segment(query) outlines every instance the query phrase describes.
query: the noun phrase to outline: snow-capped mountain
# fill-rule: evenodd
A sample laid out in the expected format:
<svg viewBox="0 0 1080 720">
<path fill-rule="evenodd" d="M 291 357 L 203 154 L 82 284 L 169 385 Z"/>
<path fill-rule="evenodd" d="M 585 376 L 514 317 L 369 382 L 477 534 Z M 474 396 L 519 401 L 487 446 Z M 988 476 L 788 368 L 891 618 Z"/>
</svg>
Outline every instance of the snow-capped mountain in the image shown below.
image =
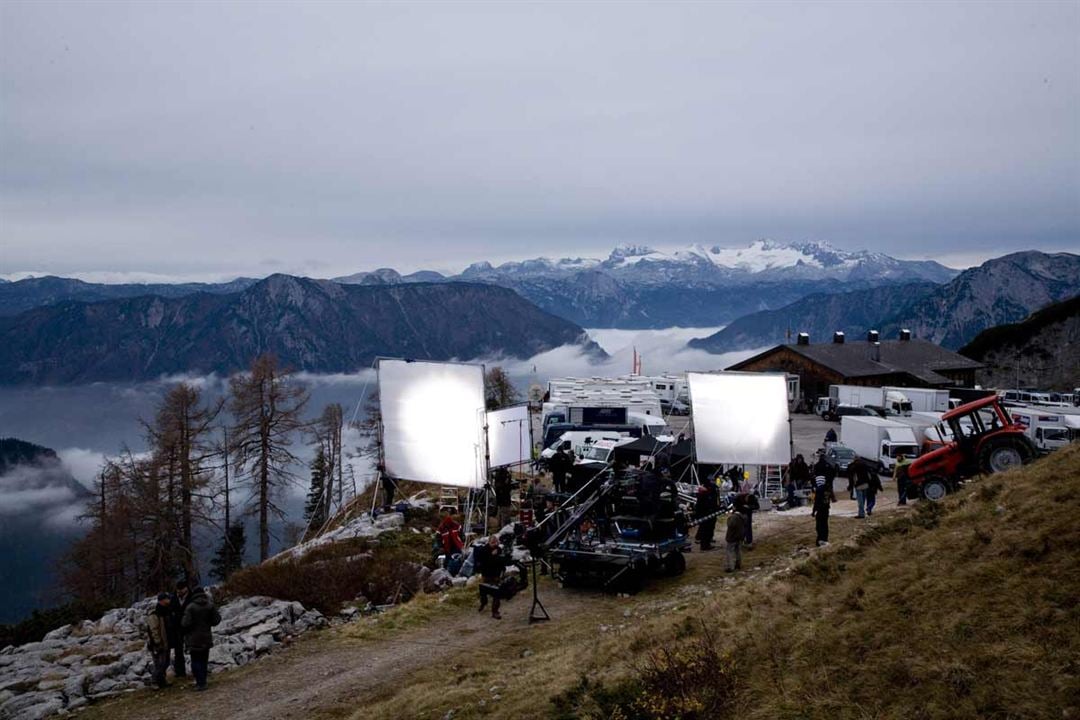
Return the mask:
<svg viewBox="0 0 1080 720">
<path fill-rule="evenodd" d="M 542 257 L 493 265 L 485 261 L 473 263 L 457 276 L 445 277 L 429 271 L 403 276 L 388 268 L 335 279 L 347 284 L 460 281 L 494 284 L 511 288 L 547 311 L 588 327 L 617 327 L 638 328 L 724 324 L 743 314 L 779 307 L 812 293 L 831 293 L 910 281 L 948 282 L 957 272 L 935 262 L 899 260 L 880 253 L 844 251 L 819 242 L 785 243 L 761 240 L 742 248 L 692 246 L 667 253 L 642 244 L 617 246 L 605 259 L 581 257 L 548 258 Z"/>
<path fill-rule="evenodd" d="M 935 262 L 899 260 L 884 254 L 865 251 L 843 251 L 823 242 L 780 243 L 768 240 L 760 240 L 741 248 L 696 245 L 670 252 L 661 251 L 645 245 L 627 245 L 616 247 L 606 259 L 590 258 L 537 258 L 494 266 L 487 262 L 477 262 L 465 269 L 457 278 L 475 280 L 517 277 L 560 277 L 588 270 L 596 270 L 623 280 L 650 284 L 671 282 L 699 284 L 704 283 L 723 283 L 756 280 L 815 279 L 889 281 L 925 280 L 945 283 L 957 273 Z"/>
</svg>

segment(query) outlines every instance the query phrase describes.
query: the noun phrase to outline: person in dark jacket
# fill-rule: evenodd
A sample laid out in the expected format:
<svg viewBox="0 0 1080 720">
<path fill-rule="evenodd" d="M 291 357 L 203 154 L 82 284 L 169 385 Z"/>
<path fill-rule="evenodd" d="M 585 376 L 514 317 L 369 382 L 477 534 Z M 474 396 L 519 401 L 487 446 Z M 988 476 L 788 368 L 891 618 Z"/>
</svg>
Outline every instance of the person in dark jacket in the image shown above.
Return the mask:
<svg viewBox="0 0 1080 720">
<path fill-rule="evenodd" d="M 384 507 L 392 507 L 394 502 L 396 487 L 395 479 L 384 473 L 381 476 L 381 484 L 384 497 Z"/>
<path fill-rule="evenodd" d="M 213 645 L 212 628 L 221 622 L 221 617 L 211 598 L 202 587 L 197 587 L 192 592 L 190 600 L 183 614 L 182 623 L 186 645 L 190 649 L 192 673 L 196 682 L 196 690 L 202 691 L 207 689 L 209 651 Z"/>
<path fill-rule="evenodd" d="M 832 502 L 836 500 L 833 488 L 833 484 L 836 474 L 832 466 L 822 456 L 815 465 L 813 469 L 815 484 L 815 492 L 813 508 L 811 514 L 816 520 L 817 546 L 828 545 L 829 529 L 829 515 Z"/>
<path fill-rule="evenodd" d="M 183 632 L 181 625 L 183 614 L 191 597 L 189 584 L 185 579 L 177 582 L 174 594 L 170 597 L 169 638 L 169 646 L 173 653 L 173 665 L 175 677 L 186 677 L 185 650 Z"/>
<path fill-rule="evenodd" d="M 699 519 L 716 512 L 718 508 L 718 491 L 715 482 L 707 481 L 698 488 L 694 510 L 695 518 Z M 716 523 L 716 517 L 701 521 L 698 525 L 696 540 L 700 546 L 702 551 L 707 551 L 712 549 Z"/>
<path fill-rule="evenodd" d="M 492 481 L 497 511 L 498 527 L 501 529 L 511 522 L 513 516 L 512 509 L 512 480 L 509 470 L 504 467 L 495 469 L 492 473 Z"/>
<path fill-rule="evenodd" d="M 869 483 L 865 492 L 866 502 L 866 515 L 871 516 L 876 503 L 876 494 L 883 489 L 879 474 L 872 471 L 870 473 Z"/>
<path fill-rule="evenodd" d="M 561 445 L 550 460 L 549 465 L 552 474 L 554 491 L 558 493 L 565 493 L 566 483 L 566 475 L 572 464 L 563 447 Z"/>
<path fill-rule="evenodd" d="M 849 479 L 849 488 L 853 490 L 857 501 L 857 518 L 865 518 L 866 512 L 867 491 L 871 484 L 871 475 L 876 476 L 867 462 L 862 457 L 856 457 L 849 465 L 848 471 Z"/>
<path fill-rule="evenodd" d="M 725 549 L 726 571 L 731 572 L 741 569 L 741 549 L 745 534 L 745 516 L 738 502 L 728 517 L 725 540 Z"/>
<path fill-rule="evenodd" d="M 506 563 L 501 551 L 498 536 L 493 534 L 488 538 L 488 543 L 477 547 L 474 551 L 474 565 L 480 574 L 481 580 L 479 587 L 480 604 L 478 612 L 483 612 L 487 605 L 489 595 L 492 600 L 492 619 L 502 619 L 499 611 L 501 600 L 499 587 Z"/>
<path fill-rule="evenodd" d="M 825 436 L 824 441 L 826 443 L 833 443 L 837 442 L 838 437 L 836 432 L 834 428 L 829 428 Z"/>
<path fill-rule="evenodd" d="M 168 686 L 166 675 L 169 664 L 169 650 L 170 596 L 166 593 L 160 593 L 157 598 L 157 602 L 150 611 L 146 620 L 148 635 L 147 648 L 151 655 L 153 664 L 153 679 L 158 688 L 163 688 Z"/>
</svg>

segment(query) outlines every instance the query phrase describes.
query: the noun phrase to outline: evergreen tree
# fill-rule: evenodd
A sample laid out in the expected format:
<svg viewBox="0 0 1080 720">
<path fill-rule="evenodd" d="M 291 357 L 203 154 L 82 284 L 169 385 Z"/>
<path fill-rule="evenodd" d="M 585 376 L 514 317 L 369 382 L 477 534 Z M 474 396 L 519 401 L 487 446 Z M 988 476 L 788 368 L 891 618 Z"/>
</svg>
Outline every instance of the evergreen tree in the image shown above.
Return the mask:
<svg viewBox="0 0 1080 720">
<path fill-rule="evenodd" d="M 316 454 L 310 465 L 310 484 L 304 511 L 304 517 L 308 522 L 309 533 L 317 531 L 324 525 L 327 519 L 326 484 L 327 468 L 326 454 L 322 443 L 317 446 Z"/>
<path fill-rule="evenodd" d="M 246 543 L 246 537 L 243 522 L 233 524 L 227 529 L 226 536 L 211 562 L 211 575 L 220 581 L 224 581 L 234 572 L 242 567 Z"/>
</svg>

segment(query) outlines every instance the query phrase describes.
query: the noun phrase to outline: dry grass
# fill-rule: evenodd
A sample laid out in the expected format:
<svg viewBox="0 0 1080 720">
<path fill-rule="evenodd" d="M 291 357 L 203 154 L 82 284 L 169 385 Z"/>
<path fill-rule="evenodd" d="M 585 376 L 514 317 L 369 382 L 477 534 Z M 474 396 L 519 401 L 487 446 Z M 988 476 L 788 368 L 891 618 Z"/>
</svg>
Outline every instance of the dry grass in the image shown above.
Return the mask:
<svg viewBox="0 0 1080 720">
<path fill-rule="evenodd" d="M 503 637 L 482 652 L 463 653 L 450 667 L 432 667 L 364 701 L 354 718 L 440 718 L 453 708 L 455 720 L 477 717 L 564 718 L 855 718 L 1080 718 L 1080 566 L 1077 561 L 1080 544 L 1080 448 L 1070 448 L 1025 469 L 974 483 L 942 505 L 921 504 L 912 511 L 869 525 L 834 518 L 834 546 L 793 561 L 790 548 L 807 541 L 807 528 L 791 527 L 765 538 L 747 559 L 760 568 L 733 578 L 722 577 L 718 555 L 696 556 L 686 577 L 662 582 L 633 599 L 593 598 L 547 626 L 507 626 Z M 378 633 L 437 622 L 458 603 L 472 602 L 473 594 L 463 591 L 458 601 L 413 603 Z"/>
</svg>

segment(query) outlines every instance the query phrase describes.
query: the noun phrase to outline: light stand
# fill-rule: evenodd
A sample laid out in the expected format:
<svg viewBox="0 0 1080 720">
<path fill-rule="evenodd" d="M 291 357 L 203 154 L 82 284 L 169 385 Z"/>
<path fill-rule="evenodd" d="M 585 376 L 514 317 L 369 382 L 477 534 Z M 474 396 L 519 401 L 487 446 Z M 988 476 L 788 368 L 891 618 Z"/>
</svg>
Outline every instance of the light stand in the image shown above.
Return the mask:
<svg viewBox="0 0 1080 720">
<path fill-rule="evenodd" d="M 538 595 L 538 583 L 537 566 L 543 561 L 537 558 L 533 558 L 531 562 L 532 586 L 532 590 L 533 600 L 528 620 L 530 624 L 549 621 L 551 619 Z"/>
</svg>

